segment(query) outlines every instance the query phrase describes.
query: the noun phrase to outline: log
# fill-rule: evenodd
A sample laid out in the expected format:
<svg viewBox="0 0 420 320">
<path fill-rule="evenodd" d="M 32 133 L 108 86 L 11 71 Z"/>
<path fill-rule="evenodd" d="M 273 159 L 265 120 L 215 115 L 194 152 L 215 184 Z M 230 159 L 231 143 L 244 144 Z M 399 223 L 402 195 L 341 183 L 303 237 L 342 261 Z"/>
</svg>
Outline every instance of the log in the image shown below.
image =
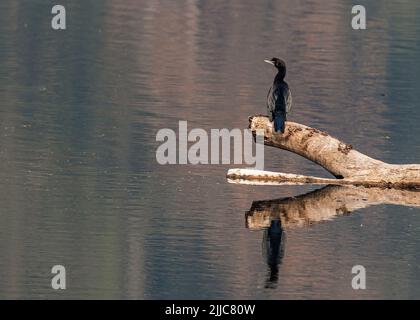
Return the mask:
<svg viewBox="0 0 420 320">
<path fill-rule="evenodd" d="M 308 159 L 321 166 L 333 175 L 337 179 L 327 179 L 287 174 L 244 169 L 237 169 L 229 170 L 227 177 L 232 180 L 259 180 L 283 182 L 308 183 L 325 183 L 361 185 L 371 187 L 382 187 L 406 189 L 413 188 L 420 188 L 420 164 L 399 165 L 386 163 L 363 154 L 354 149 L 352 145 L 343 142 L 323 131 L 287 120 L 284 133 L 274 132 L 272 124 L 266 116 L 251 116 L 249 120 L 249 126 L 253 133 L 258 129 L 264 129 L 264 144 L 286 150 L 297 154 Z"/>
<path fill-rule="evenodd" d="M 280 219 L 282 227 L 286 228 L 307 226 L 333 219 L 341 215 L 347 215 L 357 210 L 376 205 L 386 204 L 391 205 L 399 205 L 415 207 L 420 207 L 420 191 L 412 190 L 386 189 L 372 187 L 372 188 L 349 186 L 332 186 L 332 185 L 298 196 L 279 199 L 258 201 L 253 202 L 250 209 L 246 213 L 246 226 L 251 229 L 260 229 L 270 227 L 270 220 Z"/>
<path fill-rule="evenodd" d="M 321 178 L 312 176 L 308 176 L 293 174 L 275 172 L 251 169 L 229 169 L 227 176 L 229 183 L 238 184 L 261 185 L 292 185 L 315 184 L 347 185 L 363 186 L 367 187 L 377 186 L 376 181 L 366 180 L 360 181 L 346 178 L 340 179 Z M 381 181 L 380 186 L 383 187 Z"/>
</svg>

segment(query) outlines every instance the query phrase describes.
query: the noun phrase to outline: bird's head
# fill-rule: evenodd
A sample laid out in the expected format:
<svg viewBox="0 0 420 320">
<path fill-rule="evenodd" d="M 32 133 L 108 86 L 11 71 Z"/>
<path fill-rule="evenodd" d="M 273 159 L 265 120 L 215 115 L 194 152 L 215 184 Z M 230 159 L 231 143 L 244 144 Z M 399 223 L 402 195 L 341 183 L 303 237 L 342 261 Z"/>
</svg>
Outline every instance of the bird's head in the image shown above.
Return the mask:
<svg viewBox="0 0 420 320">
<path fill-rule="evenodd" d="M 276 58 L 275 57 L 269 60 L 265 60 L 263 61 L 272 65 L 277 68 L 279 72 L 283 74 L 283 78 L 286 74 L 286 66 L 285 62 L 282 59 Z"/>
</svg>

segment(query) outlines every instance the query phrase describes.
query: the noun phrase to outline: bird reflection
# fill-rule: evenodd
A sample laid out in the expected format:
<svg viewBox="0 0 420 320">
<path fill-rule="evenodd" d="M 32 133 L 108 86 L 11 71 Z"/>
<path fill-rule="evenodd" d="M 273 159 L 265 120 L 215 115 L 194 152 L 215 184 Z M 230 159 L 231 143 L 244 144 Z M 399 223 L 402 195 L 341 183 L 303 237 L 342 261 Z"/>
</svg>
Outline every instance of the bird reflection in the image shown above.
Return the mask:
<svg viewBox="0 0 420 320">
<path fill-rule="evenodd" d="M 269 269 L 269 273 L 266 284 L 266 288 L 275 288 L 277 284 L 278 279 L 279 265 L 284 255 L 285 243 L 285 234 L 281 224 L 281 219 L 275 219 L 271 221 L 271 222 L 269 227 L 264 231 L 263 244 L 263 254 L 265 257 Z"/>
</svg>

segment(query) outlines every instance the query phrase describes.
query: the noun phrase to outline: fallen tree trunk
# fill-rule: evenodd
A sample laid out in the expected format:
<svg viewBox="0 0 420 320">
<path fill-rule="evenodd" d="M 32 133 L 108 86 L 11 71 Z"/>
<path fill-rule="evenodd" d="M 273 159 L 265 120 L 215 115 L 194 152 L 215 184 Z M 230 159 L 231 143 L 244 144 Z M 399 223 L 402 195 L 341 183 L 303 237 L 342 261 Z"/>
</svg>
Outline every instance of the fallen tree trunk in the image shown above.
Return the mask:
<svg viewBox="0 0 420 320">
<path fill-rule="evenodd" d="M 251 169 L 230 169 L 227 174 L 228 182 L 235 184 L 265 185 L 286 185 L 291 184 L 295 185 L 306 184 L 316 184 L 323 185 L 327 184 L 336 185 L 349 185 L 369 187 L 387 187 L 391 185 L 383 181 L 378 182 L 373 180 L 361 180 L 344 178 L 340 179 L 322 178 L 318 177 L 284 173 L 275 172 Z M 403 184 L 400 189 L 405 189 Z M 406 188 L 410 188 L 408 185 Z"/>
<path fill-rule="evenodd" d="M 246 212 L 246 224 L 249 229 L 259 229 L 269 227 L 271 220 L 280 219 L 283 227 L 306 226 L 316 223 L 333 219 L 337 216 L 349 214 L 353 211 L 375 205 L 387 204 L 420 207 L 420 191 L 388 189 L 347 186 L 328 186 L 303 195 L 281 199 L 254 201 L 249 211 Z"/>
<path fill-rule="evenodd" d="M 272 124 L 266 116 L 254 116 L 249 118 L 250 124 L 249 126 L 254 135 L 257 129 L 264 129 L 264 141 L 265 145 L 271 146 L 290 151 L 306 158 L 323 167 L 341 181 L 335 184 L 351 184 L 375 187 L 414 188 L 420 188 L 420 164 L 401 165 L 389 164 L 372 158 L 357 151 L 350 145 L 340 141 L 325 132 L 294 122 L 286 122 L 285 133 L 274 132 Z M 234 169 L 228 171 L 228 178 L 233 179 L 258 180 L 269 180 L 281 182 L 317 183 L 313 180 L 326 180 L 318 183 L 332 183 L 331 179 L 327 179 L 269 172 L 245 169 Z"/>
</svg>

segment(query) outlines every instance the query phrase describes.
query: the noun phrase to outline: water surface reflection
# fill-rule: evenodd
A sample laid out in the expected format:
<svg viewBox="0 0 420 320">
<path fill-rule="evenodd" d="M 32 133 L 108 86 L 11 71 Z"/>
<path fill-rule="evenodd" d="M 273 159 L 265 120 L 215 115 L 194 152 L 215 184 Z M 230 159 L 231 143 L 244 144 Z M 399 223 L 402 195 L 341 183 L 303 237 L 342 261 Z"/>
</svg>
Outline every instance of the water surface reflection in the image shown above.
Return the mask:
<svg viewBox="0 0 420 320">
<path fill-rule="evenodd" d="M 402 190 L 345 186 L 334 186 L 330 185 L 298 196 L 270 200 L 254 201 L 245 215 L 246 227 L 252 230 L 263 230 L 262 250 L 269 270 L 265 288 L 276 288 L 279 280 L 279 267 L 285 255 L 286 229 L 297 227 L 308 227 L 318 223 L 329 221 L 339 216 L 348 215 L 357 210 L 383 204 L 416 207 L 420 207 L 420 190 Z M 293 257 L 293 251 L 289 254 Z"/>
</svg>

